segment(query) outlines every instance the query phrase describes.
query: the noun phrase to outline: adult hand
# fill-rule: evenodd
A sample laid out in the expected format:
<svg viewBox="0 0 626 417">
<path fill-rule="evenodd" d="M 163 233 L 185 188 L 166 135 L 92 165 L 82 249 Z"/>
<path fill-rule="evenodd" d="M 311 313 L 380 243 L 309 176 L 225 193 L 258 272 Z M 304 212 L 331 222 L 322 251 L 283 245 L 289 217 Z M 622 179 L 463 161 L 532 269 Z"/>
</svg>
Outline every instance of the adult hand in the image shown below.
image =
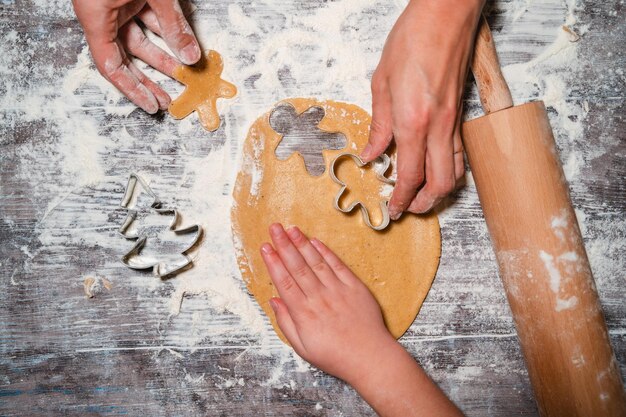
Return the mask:
<svg viewBox="0 0 626 417">
<path fill-rule="evenodd" d="M 138 19 L 150 30 L 161 37 L 182 63 L 189 65 L 196 63 L 201 58 L 201 51 L 191 28 L 187 21 L 177 0 L 73 0 L 73 5 L 77 16 L 84 29 L 86 39 L 95 63 L 100 73 L 114 85 L 134 103 L 149 113 L 155 113 L 160 109 L 167 109 L 171 100 L 168 94 L 138 69 L 129 59 L 129 55 L 136 57 L 157 70 L 172 77 L 174 68 L 181 63 L 149 40 L 137 22 Z"/>
<path fill-rule="evenodd" d="M 270 234 L 273 244 L 265 243 L 260 250 L 272 280 L 280 296 L 270 300 L 279 326 L 294 349 L 301 357 L 322 370 L 344 380 L 354 387 L 379 414 L 389 417 L 400 416 L 460 416 L 460 412 L 428 377 L 421 368 L 391 335 L 385 327 L 379 306 L 367 288 L 331 250 L 317 239 L 309 239 L 296 227 L 291 227 L 286 232 L 280 224 L 273 224 L 270 228 Z"/>
<path fill-rule="evenodd" d="M 464 176 L 464 164 L 460 131 L 461 101 L 476 30 L 484 0 L 453 1 L 449 0 L 411 0 L 388 36 L 380 62 L 372 78 L 372 120 L 369 142 L 361 156 L 366 161 L 371 161 L 384 152 L 393 138 L 397 147 L 397 181 L 389 205 L 390 217 L 396 221 L 404 211 L 423 213 L 431 209 L 456 187 L 457 182 Z"/>
</svg>

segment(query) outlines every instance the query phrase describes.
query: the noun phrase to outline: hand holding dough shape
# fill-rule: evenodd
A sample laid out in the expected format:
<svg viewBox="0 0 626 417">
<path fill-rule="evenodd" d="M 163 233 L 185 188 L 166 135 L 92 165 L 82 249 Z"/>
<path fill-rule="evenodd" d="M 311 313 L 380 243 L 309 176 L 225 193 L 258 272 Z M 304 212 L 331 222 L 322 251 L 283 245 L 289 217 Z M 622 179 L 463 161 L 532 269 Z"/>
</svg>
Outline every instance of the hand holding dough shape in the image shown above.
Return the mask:
<svg viewBox="0 0 626 417">
<path fill-rule="evenodd" d="M 179 65 L 174 71 L 174 78 L 187 86 L 181 95 L 170 104 L 169 109 L 170 114 L 176 119 L 181 119 L 186 117 L 196 110 L 202 125 L 207 131 L 214 131 L 220 126 L 220 119 L 217 111 L 216 104 L 218 98 L 233 98 L 237 92 L 236 86 L 220 78 L 224 64 L 221 56 L 217 51 L 209 50 L 198 63 L 192 66 Z"/>
</svg>

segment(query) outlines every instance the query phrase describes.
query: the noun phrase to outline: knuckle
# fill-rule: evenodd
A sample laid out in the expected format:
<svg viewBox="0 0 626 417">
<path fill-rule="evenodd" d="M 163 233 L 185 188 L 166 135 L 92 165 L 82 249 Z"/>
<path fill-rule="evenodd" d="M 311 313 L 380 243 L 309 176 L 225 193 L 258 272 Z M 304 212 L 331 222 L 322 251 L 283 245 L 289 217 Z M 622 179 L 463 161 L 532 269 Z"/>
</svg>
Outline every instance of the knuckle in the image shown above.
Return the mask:
<svg viewBox="0 0 626 417">
<path fill-rule="evenodd" d="M 391 126 L 390 128 L 389 123 L 384 121 L 379 118 L 373 118 L 370 127 L 370 132 L 374 133 L 375 134 L 383 134 L 387 136 L 390 136 L 391 130 Z"/>
<path fill-rule="evenodd" d="M 309 307 L 305 307 L 304 309 L 303 307 L 299 313 L 301 319 L 311 322 L 314 322 L 318 317 L 318 313 L 317 309 L 313 309 Z"/>
<path fill-rule="evenodd" d="M 290 291 L 294 286 L 295 282 L 290 275 L 285 274 L 279 277 L 276 284 L 281 288 L 286 291 Z"/>
<path fill-rule="evenodd" d="M 137 36 L 134 41 L 135 47 L 138 50 L 146 49 L 150 46 L 150 42 L 147 36 L 142 32 L 140 33 L 142 34 L 137 34 Z"/>
<path fill-rule="evenodd" d="M 385 91 L 386 85 L 385 78 L 380 70 L 376 70 L 373 74 L 372 76 L 371 83 L 371 90 L 372 94 L 379 94 Z"/>
<path fill-rule="evenodd" d="M 283 248 L 289 247 L 290 244 L 291 246 L 291 242 L 285 233 L 282 233 L 274 237 L 276 246 Z"/>
<path fill-rule="evenodd" d="M 307 244 L 307 240 L 305 236 L 301 233 L 296 236 L 296 237 L 292 239 L 293 244 L 298 248 L 302 248 L 303 247 Z"/>
<path fill-rule="evenodd" d="M 346 265 L 342 262 L 338 260 L 337 260 L 333 263 L 332 268 L 335 272 L 336 273 L 342 273 L 347 271 L 348 269 Z"/>
<path fill-rule="evenodd" d="M 301 263 L 299 264 L 294 266 L 293 272 L 295 276 L 301 277 L 307 275 L 309 271 L 309 267 L 305 263 Z"/>
<path fill-rule="evenodd" d="M 325 262 L 321 261 L 314 263 L 311 267 L 314 273 L 319 274 L 328 271 L 328 266 Z"/>
<path fill-rule="evenodd" d="M 454 178 L 450 177 L 437 183 L 437 184 L 434 188 L 435 194 L 440 197 L 444 197 L 450 193 L 454 190 L 455 184 L 456 182 Z"/>
<path fill-rule="evenodd" d="M 398 178 L 397 187 L 408 190 L 414 191 L 422 184 L 424 177 L 423 173 L 419 172 L 415 174 L 410 176 L 404 176 Z"/>
<path fill-rule="evenodd" d="M 458 113 L 458 109 L 456 105 L 452 104 L 445 104 L 439 111 L 439 116 L 443 125 L 447 127 L 452 130 L 456 124 Z"/>
<path fill-rule="evenodd" d="M 432 112 L 429 106 L 421 106 L 417 108 L 412 108 L 409 106 L 398 112 L 396 125 L 401 129 L 412 132 L 417 131 L 422 131 L 427 129 L 431 122 L 432 116 Z"/>
</svg>

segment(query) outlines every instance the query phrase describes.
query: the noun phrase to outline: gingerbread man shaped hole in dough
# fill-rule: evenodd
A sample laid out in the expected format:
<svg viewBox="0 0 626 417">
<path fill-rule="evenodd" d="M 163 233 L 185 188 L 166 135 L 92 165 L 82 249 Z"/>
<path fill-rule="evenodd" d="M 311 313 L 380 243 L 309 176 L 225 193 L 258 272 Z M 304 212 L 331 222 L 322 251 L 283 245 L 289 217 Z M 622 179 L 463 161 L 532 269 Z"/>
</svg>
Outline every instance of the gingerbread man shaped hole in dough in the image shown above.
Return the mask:
<svg viewBox="0 0 626 417">
<path fill-rule="evenodd" d="M 321 176 L 325 171 L 325 163 L 322 151 L 326 149 L 337 150 L 345 148 L 347 141 L 345 136 L 339 132 L 328 132 L 317 127 L 325 115 L 325 109 L 319 106 L 312 106 L 299 115 L 296 110 L 290 103 L 283 103 L 276 106 L 269 116 L 269 123 L 273 130 L 282 135 L 282 138 L 275 150 L 275 154 L 279 160 L 287 160 L 294 152 L 301 155 L 308 173 L 313 176 Z"/>
<path fill-rule="evenodd" d="M 198 63 L 192 66 L 179 65 L 174 71 L 174 78 L 187 86 L 181 95 L 170 104 L 169 109 L 170 114 L 176 119 L 183 119 L 196 110 L 201 123 L 207 131 L 216 131 L 220 125 L 220 118 L 216 106 L 217 98 L 233 98 L 238 91 L 234 85 L 222 79 L 223 63 L 221 55 L 217 51 L 209 50 Z"/>
</svg>

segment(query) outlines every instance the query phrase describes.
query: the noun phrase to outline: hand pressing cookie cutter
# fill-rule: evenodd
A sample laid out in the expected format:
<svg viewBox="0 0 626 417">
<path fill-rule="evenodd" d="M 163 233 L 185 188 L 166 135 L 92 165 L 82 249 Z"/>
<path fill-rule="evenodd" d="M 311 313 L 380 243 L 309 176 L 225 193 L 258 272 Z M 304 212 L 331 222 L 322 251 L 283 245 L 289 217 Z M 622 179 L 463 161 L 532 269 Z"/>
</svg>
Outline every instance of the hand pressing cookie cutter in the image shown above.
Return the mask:
<svg viewBox="0 0 626 417">
<path fill-rule="evenodd" d="M 380 181 L 390 185 L 395 185 L 395 180 L 385 177 L 385 172 L 389 169 L 390 163 L 390 157 L 385 154 L 366 164 L 358 155 L 348 152 L 337 155 L 331 163 L 329 169 L 330 178 L 341 187 L 334 200 L 333 205 L 335 209 L 344 213 L 350 213 L 356 206 L 360 206 L 363 219 L 367 226 L 379 232 L 384 229 L 390 224 L 390 219 L 388 205 L 388 201 L 380 201 L 380 207 L 382 215 L 382 220 L 380 224 L 376 226 L 371 223 L 369 212 L 363 203 L 359 200 L 355 201 L 347 207 L 343 208 L 339 205 L 339 201 L 347 188 L 347 184 L 342 181 L 336 176 L 335 169 L 336 163 L 341 159 L 348 158 L 352 158 L 358 167 L 361 168 L 369 164 L 374 164 L 374 168 L 377 177 Z M 382 164 L 382 168 L 376 169 L 377 164 Z"/>
<path fill-rule="evenodd" d="M 197 243 L 202 234 L 202 226 L 196 225 L 179 230 L 175 229 L 179 219 L 179 215 L 176 209 L 162 209 L 161 204 L 156 195 L 142 178 L 131 172 L 128 182 L 125 193 L 121 202 L 120 206 L 130 211 L 125 220 L 117 231 L 127 239 L 138 239 L 133 248 L 124 255 L 121 260 L 128 267 L 132 269 L 143 270 L 152 268 L 154 275 L 160 278 L 165 278 L 174 274 L 185 268 L 192 263 L 192 259 L 184 253 L 191 249 Z M 173 218 L 169 225 L 169 229 L 178 235 L 196 233 L 191 241 L 180 253 L 181 262 L 175 263 L 165 263 L 158 260 L 141 260 L 140 254 L 147 241 L 147 237 L 141 237 L 136 234 L 128 234 L 127 230 L 137 217 L 138 211 L 129 207 L 133 195 L 138 184 L 142 187 L 147 194 L 152 197 L 153 201 L 150 207 L 155 210 L 158 214 L 167 215 L 172 215 Z"/>
</svg>

